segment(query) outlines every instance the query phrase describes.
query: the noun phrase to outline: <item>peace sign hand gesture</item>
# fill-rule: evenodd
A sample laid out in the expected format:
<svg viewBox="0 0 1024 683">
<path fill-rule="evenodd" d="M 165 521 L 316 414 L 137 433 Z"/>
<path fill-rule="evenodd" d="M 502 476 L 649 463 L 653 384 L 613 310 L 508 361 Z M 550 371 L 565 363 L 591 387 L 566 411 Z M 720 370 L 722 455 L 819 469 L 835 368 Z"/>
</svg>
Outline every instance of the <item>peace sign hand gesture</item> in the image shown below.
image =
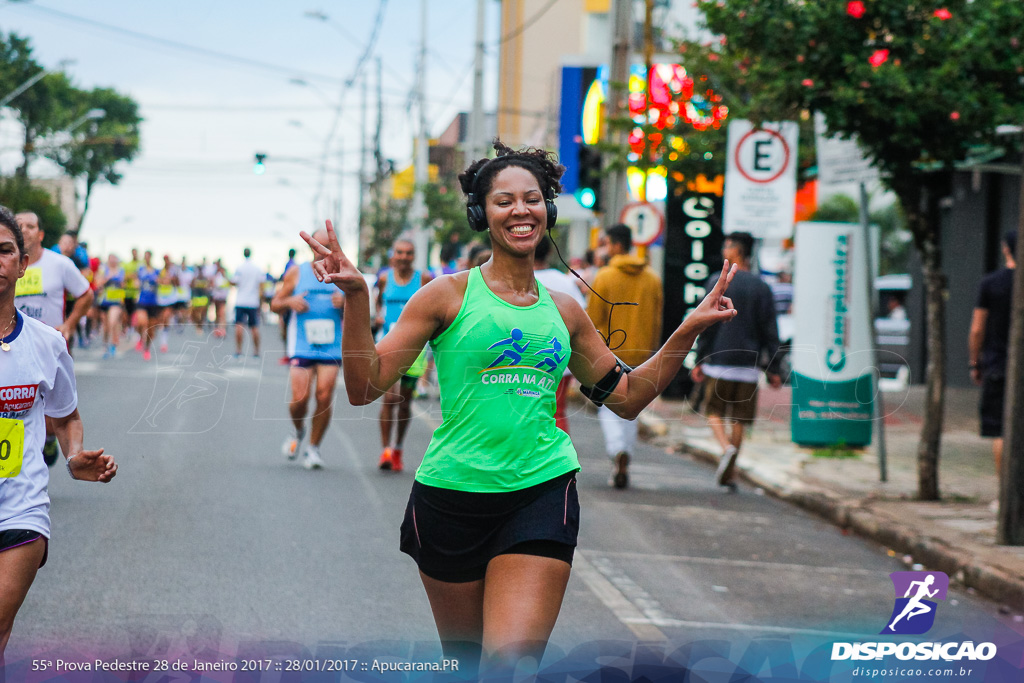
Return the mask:
<svg viewBox="0 0 1024 683">
<path fill-rule="evenodd" d="M 350 294 L 367 290 L 367 285 L 361 273 L 355 266 L 343 253 L 340 247 L 332 222 L 327 219 L 326 224 L 326 246 L 304 231 L 300 231 L 300 236 L 311 248 L 317 256 L 312 266 L 314 274 L 319 281 L 334 284 L 343 292 Z"/>
<path fill-rule="evenodd" d="M 715 285 L 693 312 L 688 316 L 684 322 L 689 324 L 694 332 L 698 334 L 717 323 L 729 321 L 736 316 L 737 312 L 730 298 L 726 297 L 725 293 L 737 270 L 737 264 L 730 264 L 727 259 L 723 265 L 721 274 Z"/>
</svg>

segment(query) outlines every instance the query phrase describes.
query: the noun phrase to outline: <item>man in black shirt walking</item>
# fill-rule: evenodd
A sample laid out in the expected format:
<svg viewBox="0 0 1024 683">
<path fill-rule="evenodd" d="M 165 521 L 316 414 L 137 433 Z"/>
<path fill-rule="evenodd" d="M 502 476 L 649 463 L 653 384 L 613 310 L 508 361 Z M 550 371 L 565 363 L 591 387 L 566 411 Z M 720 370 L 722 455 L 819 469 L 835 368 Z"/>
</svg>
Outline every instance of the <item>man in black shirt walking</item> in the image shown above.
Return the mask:
<svg viewBox="0 0 1024 683">
<path fill-rule="evenodd" d="M 1002 252 L 1006 264 L 1004 268 L 988 275 L 981 281 L 977 303 L 974 310 L 969 335 L 969 364 L 972 380 L 982 387 L 980 400 L 981 436 L 993 438 L 993 452 L 996 474 L 1000 474 L 1003 445 L 1003 426 L 1006 370 L 1012 294 L 1015 264 L 1016 232 L 1009 232 L 1003 237 Z"/>
<path fill-rule="evenodd" d="M 766 365 L 766 377 L 773 388 L 781 387 L 781 378 L 776 368 L 779 342 L 773 293 L 770 287 L 756 275 L 750 272 L 754 238 L 747 232 L 733 232 L 726 236 L 722 251 L 723 256 L 739 268 L 730 286 L 729 294 L 738 312 L 733 320 L 702 333 L 696 342 L 697 364 L 690 374 L 693 380 L 704 385 L 704 410 L 711 428 L 723 451 L 716 475 L 718 485 L 731 486 L 734 467 L 743 439 L 745 426 L 752 425 L 756 417 L 758 383 L 762 367 Z M 714 276 L 706 286 L 710 289 L 718 279 Z"/>
</svg>

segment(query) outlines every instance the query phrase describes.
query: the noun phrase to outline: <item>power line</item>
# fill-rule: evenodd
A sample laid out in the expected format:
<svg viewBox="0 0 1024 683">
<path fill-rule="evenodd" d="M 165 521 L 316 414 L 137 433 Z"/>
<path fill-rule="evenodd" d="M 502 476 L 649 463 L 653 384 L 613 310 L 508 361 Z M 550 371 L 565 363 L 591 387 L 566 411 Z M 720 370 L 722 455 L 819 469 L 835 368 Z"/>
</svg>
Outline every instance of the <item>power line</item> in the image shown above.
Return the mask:
<svg viewBox="0 0 1024 683">
<path fill-rule="evenodd" d="M 503 44 L 515 38 L 524 32 L 543 17 L 545 13 L 559 1 L 557 0 L 549 0 L 549 2 L 536 13 L 525 21 L 519 26 L 502 37 L 496 42 L 491 44 L 490 47 L 495 47 Z"/>
<path fill-rule="evenodd" d="M 297 75 L 336 83 L 340 80 L 330 75 L 300 70 L 290 67 L 239 56 L 175 41 L 87 18 L 34 4 L 25 4 L 19 6 L 33 11 L 49 14 L 57 18 L 91 27 L 181 51 L 189 52 L 211 58 L 259 69 L 281 73 L 293 76 Z"/>
</svg>

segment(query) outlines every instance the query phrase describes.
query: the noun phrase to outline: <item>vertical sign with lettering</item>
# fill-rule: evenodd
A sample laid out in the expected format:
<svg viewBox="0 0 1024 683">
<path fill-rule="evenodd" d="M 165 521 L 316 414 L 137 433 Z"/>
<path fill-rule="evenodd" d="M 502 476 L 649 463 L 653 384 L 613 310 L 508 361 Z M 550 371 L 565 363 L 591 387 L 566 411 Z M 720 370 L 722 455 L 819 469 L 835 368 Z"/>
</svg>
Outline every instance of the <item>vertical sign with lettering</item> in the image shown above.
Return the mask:
<svg viewBox="0 0 1024 683">
<path fill-rule="evenodd" d="M 875 385 L 872 371 L 871 332 L 867 327 L 866 248 L 857 241 L 861 230 L 854 224 L 804 222 L 797 224 L 793 307 L 795 322 L 795 333 L 792 350 L 792 439 L 800 445 L 836 445 L 861 446 L 871 443 Z"/>
<path fill-rule="evenodd" d="M 706 294 L 706 283 L 709 276 L 720 268 L 722 263 L 721 249 L 723 241 L 721 222 L 721 175 L 716 182 L 707 182 L 701 176 L 698 182 L 683 184 L 670 180 L 666 211 L 667 226 L 665 244 L 663 335 L 666 339 L 678 326 L 687 313 L 697 306 Z M 665 393 L 677 396 L 686 394 L 689 390 L 688 364 Z"/>
</svg>

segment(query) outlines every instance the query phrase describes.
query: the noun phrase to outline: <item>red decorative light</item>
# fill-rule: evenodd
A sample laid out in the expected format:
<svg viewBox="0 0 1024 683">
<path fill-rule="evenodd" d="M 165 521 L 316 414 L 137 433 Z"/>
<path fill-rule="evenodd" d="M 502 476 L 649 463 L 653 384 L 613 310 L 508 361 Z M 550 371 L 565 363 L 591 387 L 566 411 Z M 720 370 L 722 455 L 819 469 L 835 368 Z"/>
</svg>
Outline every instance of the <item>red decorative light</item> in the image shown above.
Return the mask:
<svg viewBox="0 0 1024 683">
<path fill-rule="evenodd" d="M 945 8 L 937 9 L 933 14 L 933 16 L 940 19 L 944 21 L 952 18 L 952 14 L 949 10 Z"/>
<path fill-rule="evenodd" d="M 806 87 L 812 87 L 814 86 L 814 82 L 812 79 L 808 78 L 802 81 L 802 85 Z"/>
<path fill-rule="evenodd" d="M 878 49 L 870 57 L 868 61 L 872 66 L 877 68 L 882 64 L 887 61 L 890 53 L 889 49 Z"/>
<path fill-rule="evenodd" d="M 858 19 L 862 18 L 866 11 L 865 3 L 860 0 L 851 0 L 847 5 L 846 12 L 852 17 Z"/>
<path fill-rule="evenodd" d="M 952 111 L 950 115 L 950 119 L 954 121 L 956 121 L 960 119 L 960 113 L 957 111 Z"/>
</svg>

